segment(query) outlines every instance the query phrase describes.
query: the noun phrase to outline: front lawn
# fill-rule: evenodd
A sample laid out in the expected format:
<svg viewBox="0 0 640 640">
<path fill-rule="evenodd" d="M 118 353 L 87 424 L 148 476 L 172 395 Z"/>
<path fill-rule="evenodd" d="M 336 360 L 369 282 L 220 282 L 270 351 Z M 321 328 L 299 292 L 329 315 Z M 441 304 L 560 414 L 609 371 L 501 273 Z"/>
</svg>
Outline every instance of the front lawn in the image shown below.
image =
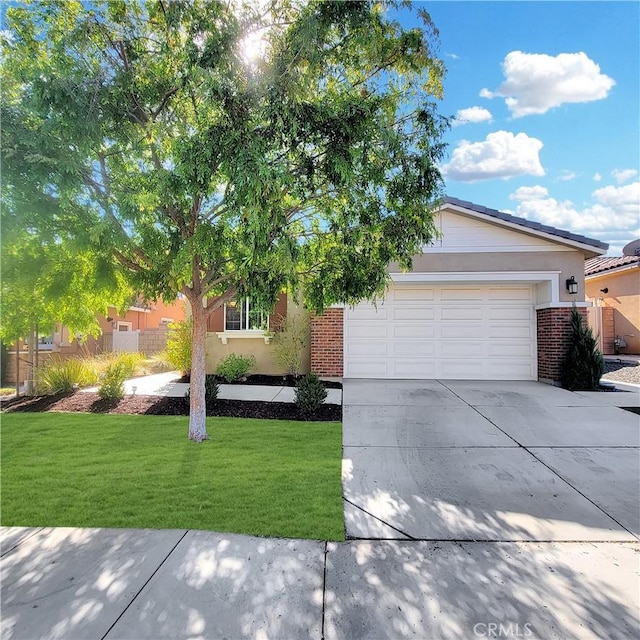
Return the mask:
<svg viewBox="0 0 640 640">
<path fill-rule="evenodd" d="M 1 524 L 8 526 L 42 526 L 172 528 L 200 529 L 270 536 L 340 540 L 344 538 L 341 478 L 341 423 L 301 422 L 216 418 L 208 418 L 207 427 L 211 440 L 199 445 L 187 440 L 187 419 L 183 417 L 46 413 L 42 414 L 13 414 L 2 415 Z"/>
</svg>

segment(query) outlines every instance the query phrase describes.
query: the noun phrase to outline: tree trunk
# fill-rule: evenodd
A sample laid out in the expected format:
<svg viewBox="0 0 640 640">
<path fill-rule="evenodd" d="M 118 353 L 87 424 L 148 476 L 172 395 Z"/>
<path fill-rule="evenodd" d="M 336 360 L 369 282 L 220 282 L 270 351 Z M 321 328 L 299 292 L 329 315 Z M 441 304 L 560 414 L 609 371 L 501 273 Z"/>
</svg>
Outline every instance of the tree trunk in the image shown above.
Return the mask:
<svg viewBox="0 0 640 640">
<path fill-rule="evenodd" d="M 207 317 L 200 299 L 192 307 L 192 358 L 190 380 L 190 410 L 188 438 L 198 443 L 205 439 L 209 439 L 206 430 L 205 378 L 206 374 L 205 351 L 207 324 Z"/>
</svg>

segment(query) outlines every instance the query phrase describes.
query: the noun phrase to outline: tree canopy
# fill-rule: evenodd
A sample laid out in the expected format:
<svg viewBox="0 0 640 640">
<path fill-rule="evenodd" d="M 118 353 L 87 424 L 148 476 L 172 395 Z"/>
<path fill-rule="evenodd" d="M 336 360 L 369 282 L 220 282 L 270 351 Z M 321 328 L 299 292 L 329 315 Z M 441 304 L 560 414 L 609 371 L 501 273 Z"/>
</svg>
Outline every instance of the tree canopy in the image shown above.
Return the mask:
<svg viewBox="0 0 640 640">
<path fill-rule="evenodd" d="M 392 260 L 409 269 L 412 258 L 436 233 L 431 216 L 443 186 L 437 164 L 443 153 L 441 137 L 447 122 L 438 115 L 434 100 L 441 97 L 444 68 L 437 56 L 437 32 L 425 10 L 417 11 L 422 27 L 407 29 L 391 17 L 405 2 L 264 0 L 260 2 L 230 2 L 115 1 L 94 4 L 71 1 L 35 3 L 6 10 L 9 29 L 3 44 L 2 150 L 6 175 L 21 214 L 55 235 L 62 227 L 123 269 L 132 285 L 149 298 L 185 294 L 194 314 L 190 438 L 204 439 L 204 347 L 207 315 L 230 300 L 250 295 L 254 303 L 269 311 L 283 287 L 301 288 L 307 305 L 318 310 L 333 302 L 353 303 L 381 292 L 386 284 L 386 265 Z"/>
</svg>

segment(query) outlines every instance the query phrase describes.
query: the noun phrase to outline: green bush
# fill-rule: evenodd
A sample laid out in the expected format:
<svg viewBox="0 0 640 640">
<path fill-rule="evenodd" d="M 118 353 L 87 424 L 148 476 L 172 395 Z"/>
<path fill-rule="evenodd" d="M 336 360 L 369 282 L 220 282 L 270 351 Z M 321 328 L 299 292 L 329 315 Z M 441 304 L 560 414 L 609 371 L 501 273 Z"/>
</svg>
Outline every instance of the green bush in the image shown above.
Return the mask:
<svg viewBox="0 0 640 640">
<path fill-rule="evenodd" d="M 172 367 L 180 371 L 184 374 L 189 374 L 191 369 L 192 351 L 192 319 L 190 318 L 182 322 L 168 324 L 166 356 Z"/>
<path fill-rule="evenodd" d="M 219 363 L 216 369 L 216 374 L 222 378 L 228 383 L 237 381 L 245 377 L 250 370 L 255 364 L 255 357 L 251 356 L 244 356 L 231 353 Z"/>
<path fill-rule="evenodd" d="M 591 330 L 583 321 L 582 316 L 574 305 L 571 314 L 571 332 L 570 343 L 564 363 L 562 384 L 566 388 L 572 390 L 597 390 L 599 386 L 599 381 L 605 370 L 604 360 L 598 346 L 598 342 Z"/>
<path fill-rule="evenodd" d="M 77 358 L 64 358 L 53 356 L 37 369 L 36 375 L 36 392 L 39 394 L 52 395 L 60 393 L 68 393 L 73 391 L 75 387 L 89 386 L 98 382 L 98 376 L 94 368 L 81 359 Z"/>
<path fill-rule="evenodd" d="M 274 345 L 274 355 L 277 362 L 281 366 L 290 374 L 297 377 L 302 372 L 304 350 L 309 343 L 310 323 L 308 314 L 299 314 L 297 315 L 289 315 L 285 318 L 280 318 L 280 331 L 276 333 L 273 341 Z"/>
<path fill-rule="evenodd" d="M 205 381 L 205 406 L 212 406 L 217 399 L 219 391 L 219 386 L 214 376 L 211 375 L 207 375 Z M 185 397 L 189 402 L 190 398 L 190 388 L 185 394 Z"/>
<path fill-rule="evenodd" d="M 314 414 L 321 405 L 325 402 L 327 395 L 327 391 L 318 376 L 314 374 L 308 374 L 298 381 L 295 388 L 295 404 L 303 415 L 310 416 Z"/>
<path fill-rule="evenodd" d="M 124 395 L 124 382 L 127 376 L 127 372 L 126 365 L 120 362 L 116 362 L 107 367 L 104 373 L 102 379 L 98 392 L 99 397 L 104 400 L 120 400 Z"/>
</svg>

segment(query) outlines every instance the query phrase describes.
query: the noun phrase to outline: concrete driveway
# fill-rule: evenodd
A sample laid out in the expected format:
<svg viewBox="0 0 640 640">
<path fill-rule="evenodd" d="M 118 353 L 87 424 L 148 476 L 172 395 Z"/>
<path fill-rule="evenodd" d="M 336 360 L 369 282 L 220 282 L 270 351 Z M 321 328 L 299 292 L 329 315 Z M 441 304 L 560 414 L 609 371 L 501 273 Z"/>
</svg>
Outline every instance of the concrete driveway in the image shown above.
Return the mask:
<svg viewBox="0 0 640 640">
<path fill-rule="evenodd" d="M 540 383 L 522 382 L 346 380 L 344 384 L 343 465 L 346 528 L 348 537 L 430 540 L 546 541 L 637 541 L 640 537 L 640 417 L 603 402 L 597 395 L 581 395 Z M 629 404 L 636 402 L 633 394 L 629 394 Z"/>
</svg>

